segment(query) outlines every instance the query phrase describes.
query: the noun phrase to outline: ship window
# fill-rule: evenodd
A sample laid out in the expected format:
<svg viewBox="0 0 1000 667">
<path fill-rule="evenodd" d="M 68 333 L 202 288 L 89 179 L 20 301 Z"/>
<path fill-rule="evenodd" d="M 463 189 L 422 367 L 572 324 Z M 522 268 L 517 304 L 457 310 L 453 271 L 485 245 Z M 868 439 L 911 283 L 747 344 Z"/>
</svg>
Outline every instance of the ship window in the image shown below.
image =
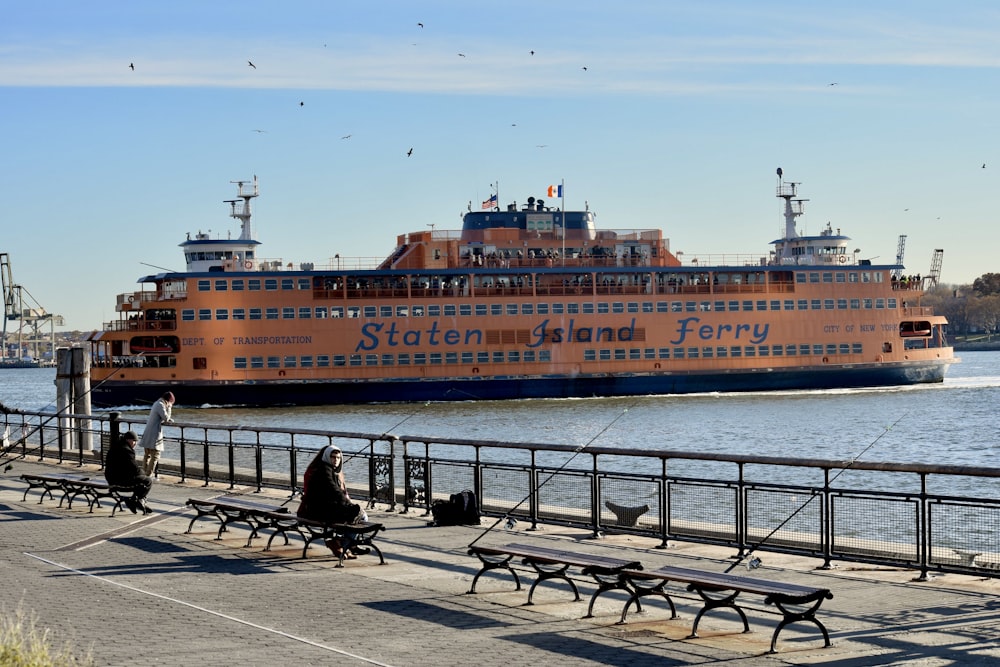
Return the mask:
<svg viewBox="0 0 1000 667">
<path fill-rule="evenodd" d="M 490 304 L 490 314 L 496 316 L 502 315 L 503 310 L 502 308 L 502 304 Z"/>
<path fill-rule="evenodd" d="M 429 305 L 427 308 L 427 313 L 428 317 L 440 317 L 441 313 L 441 309 L 439 305 Z"/>
<path fill-rule="evenodd" d="M 756 348 L 753 346 L 744 346 L 744 357 L 756 357 Z"/>
<path fill-rule="evenodd" d="M 317 355 L 316 360 L 318 367 L 329 367 L 330 363 L 330 359 L 329 355 Z"/>
<path fill-rule="evenodd" d="M 247 357 L 234 357 L 234 369 L 247 369 Z"/>
<path fill-rule="evenodd" d="M 685 352 L 684 348 L 673 348 L 673 359 L 685 359 Z"/>
<path fill-rule="evenodd" d="M 812 299 L 810 302 L 810 309 L 815 310 L 820 310 L 822 303 L 821 299 Z"/>
<path fill-rule="evenodd" d="M 884 273 L 882 272 L 877 272 L 873 274 L 873 281 L 877 283 L 879 283 L 883 282 L 884 277 Z"/>
<path fill-rule="evenodd" d="M 283 366 L 286 368 L 295 368 L 297 365 L 297 357 L 293 356 L 285 356 L 283 360 Z"/>
<path fill-rule="evenodd" d="M 254 356 L 250 358 L 251 368 L 260 369 L 264 368 L 264 360 L 262 356 Z"/>
<path fill-rule="evenodd" d="M 262 312 L 261 308 L 250 308 L 249 312 L 251 320 L 258 320 L 262 319 Z"/>
<path fill-rule="evenodd" d="M 887 307 L 890 309 L 896 309 L 897 307 L 897 301 L 895 297 L 892 297 L 887 300 Z"/>
<path fill-rule="evenodd" d="M 494 351 L 492 354 L 494 364 L 495 363 L 504 363 L 504 353 L 501 351 Z"/>
<path fill-rule="evenodd" d="M 294 290 L 294 280 L 291 278 L 281 278 L 281 290 Z"/>
<path fill-rule="evenodd" d="M 352 354 L 349 358 L 349 366 L 361 366 L 362 362 L 362 356 L 359 354 Z"/>
<path fill-rule="evenodd" d="M 808 305 L 808 300 L 804 299 L 798 299 L 797 302 L 797 309 L 801 311 L 808 310 L 809 306 Z"/>
<path fill-rule="evenodd" d="M 267 291 L 276 291 L 278 287 L 277 279 L 270 278 L 272 279 L 264 279 L 264 289 Z"/>
<path fill-rule="evenodd" d="M 784 310 L 791 311 L 795 310 L 795 301 L 791 299 L 786 299 L 784 302 Z"/>
<path fill-rule="evenodd" d="M 248 279 L 248 287 L 249 291 L 261 291 L 261 279 Z"/>
<path fill-rule="evenodd" d="M 506 311 L 507 315 L 517 315 L 519 309 L 517 303 L 507 303 L 506 306 Z"/>
<path fill-rule="evenodd" d="M 885 299 L 883 298 L 877 298 L 875 302 L 875 308 L 878 309 L 884 309 L 885 307 Z"/>
<path fill-rule="evenodd" d="M 627 307 L 627 311 L 630 313 L 635 313 L 639 312 L 639 304 L 636 302 L 628 302 Z"/>
<path fill-rule="evenodd" d="M 784 351 L 784 347 L 781 345 L 774 345 L 772 348 L 772 352 L 773 356 L 783 356 Z"/>
<path fill-rule="evenodd" d="M 611 351 L 607 349 L 600 349 L 599 352 L 599 359 L 602 361 L 611 361 Z"/>
<path fill-rule="evenodd" d="M 311 319 L 312 311 L 311 307 L 308 306 L 298 307 L 298 315 L 297 315 L 299 319 Z"/>
<path fill-rule="evenodd" d="M 334 366 L 342 367 L 346 365 L 346 356 L 337 354 L 339 355 L 333 355 L 333 362 Z"/>
<path fill-rule="evenodd" d="M 478 316 L 482 316 L 487 314 L 487 304 L 475 304 L 475 314 Z"/>
<path fill-rule="evenodd" d="M 848 304 L 847 299 L 839 298 L 841 299 L 837 299 L 837 309 L 840 310 L 846 310 L 848 306 Z"/>
<path fill-rule="evenodd" d="M 713 358 L 714 354 L 714 347 L 707 346 L 701 349 L 701 354 L 703 358 Z"/>
<path fill-rule="evenodd" d="M 225 279 L 215 279 L 215 291 L 228 291 L 228 281 Z"/>
<path fill-rule="evenodd" d="M 624 304 L 621 302 L 614 302 L 611 304 L 612 312 L 615 313 L 624 313 Z"/>
<path fill-rule="evenodd" d="M 303 290 L 311 290 L 311 282 L 309 278 L 298 278 L 298 289 Z"/>
<path fill-rule="evenodd" d="M 522 304 L 521 313 L 523 315 L 534 315 L 534 304 L 527 303 Z"/>
<path fill-rule="evenodd" d="M 813 344 L 812 348 L 812 352 L 813 354 L 818 356 L 823 354 L 823 345 L 821 344 Z"/>
<path fill-rule="evenodd" d="M 825 283 L 832 283 L 833 281 L 833 274 L 830 272 L 824 272 L 822 275 L 822 282 Z"/>
<path fill-rule="evenodd" d="M 378 354 L 365 354 L 365 366 L 378 366 Z"/>
<path fill-rule="evenodd" d="M 843 343 L 839 344 L 838 349 L 839 353 L 844 354 L 848 354 L 850 351 L 850 344 L 846 343 Z"/>
<path fill-rule="evenodd" d="M 383 318 L 387 318 L 392 317 L 393 313 L 393 307 L 388 305 L 383 305 L 378 307 L 379 316 Z"/>
<path fill-rule="evenodd" d="M 626 360 L 626 350 L 622 348 L 616 348 L 614 351 L 614 360 Z"/>
<path fill-rule="evenodd" d="M 691 347 L 687 348 L 687 358 L 695 359 L 699 358 L 699 354 L 700 352 L 699 348 L 695 347 Z"/>
<path fill-rule="evenodd" d="M 835 274 L 835 281 L 838 283 L 845 283 L 846 281 L 846 276 L 845 272 L 841 271 L 840 271 Z"/>
<path fill-rule="evenodd" d="M 863 283 L 867 283 L 871 282 L 871 273 L 866 271 L 865 272 L 861 272 L 860 276 L 862 284 Z"/>
<path fill-rule="evenodd" d="M 463 364 L 473 364 L 473 353 L 467 351 L 461 353 L 461 360 Z"/>
<path fill-rule="evenodd" d="M 328 316 L 328 311 L 327 307 L 323 306 L 318 306 L 314 308 L 314 317 L 317 319 L 326 319 Z"/>
<path fill-rule="evenodd" d="M 688 301 L 684 303 L 684 309 L 688 312 L 696 312 L 696 303 L 692 301 Z"/>
<path fill-rule="evenodd" d="M 656 312 L 661 313 L 665 313 L 669 312 L 669 304 L 664 301 L 657 301 L 656 304 Z"/>
<path fill-rule="evenodd" d="M 536 313 L 540 315 L 545 315 L 549 314 L 549 304 L 545 303 L 539 303 L 535 305 Z"/>
<path fill-rule="evenodd" d="M 595 312 L 602 314 L 607 314 L 609 311 L 609 304 L 605 302 L 600 302 L 596 304 L 597 311 Z M 588 312 L 586 308 L 587 304 L 584 304 L 584 313 Z"/>
<path fill-rule="evenodd" d="M 231 287 L 233 291 L 244 291 L 245 283 L 243 279 L 233 279 Z"/>
<path fill-rule="evenodd" d="M 802 272 L 797 272 L 795 275 L 795 279 L 796 283 L 803 284 L 807 282 L 806 274 Z"/>
<path fill-rule="evenodd" d="M 435 365 L 440 365 L 442 362 L 442 357 L 441 353 L 433 352 L 435 353 L 430 353 L 429 358 L 430 364 Z"/>
<path fill-rule="evenodd" d="M 654 313 L 654 303 L 650 301 L 642 302 L 642 313 Z"/>
<path fill-rule="evenodd" d="M 426 365 L 426 353 L 414 353 L 413 360 L 415 365 Z"/>
<path fill-rule="evenodd" d="M 443 312 L 444 316 L 449 317 L 454 317 L 456 314 L 456 309 L 455 305 L 451 304 L 446 304 L 443 308 Z"/>
<path fill-rule="evenodd" d="M 234 320 L 246 320 L 246 310 L 243 308 L 234 308 L 232 312 L 232 316 Z"/>
<path fill-rule="evenodd" d="M 484 364 L 489 363 L 489 353 L 484 351 L 480 351 L 476 353 L 476 357 L 477 363 Z"/>
<path fill-rule="evenodd" d="M 860 299 L 856 298 L 852 298 L 850 301 L 850 308 L 854 310 L 860 309 Z"/>
<path fill-rule="evenodd" d="M 592 349 L 588 349 L 584 351 L 584 361 L 596 361 L 596 351 Z"/>
<path fill-rule="evenodd" d="M 831 355 L 837 353 L 837 345 L 833 343 L 829 343 L 825 345 L 825 354 Z"/>
<path fill-rule="evenodd" d="M 197 281 L 197 287 L 198 291 L 204 292 L 205 291 L 209 291 L 211 287 L 211 281 L 206 279 L 202 279 Z"/>
<path fill-rule="evenodd" d="M 566 304 L 566 314 L 580 314 L 580 304 L 575 302 L 571 302 Z M 592 313 L 592 303 L 591 305 L 591 311 Z"/>
<path fill-rule="evenodd" d="M 733 300 L 728 302 L 728 310 L 731 312 L 739 312 L 740 308 L 739 301 Z"/>
<path fill-rule="evenodd" d="M 518 363 L 520 360 L 520 352 L 518 351 L 512 350 L 507 352 L 507 361 L 511 363 Z"/>
<path fill-rule="evenodd" d="M 777 300 L 772 300 L 770 303 L 770 310 L 775 311 L 780 311 L 781 309 L 781 301 Z"/>
<path fill-rule="evenodd" d="M 767 301 L 763 300 L 760 300 L 756 302 L 756 309 L 759 311 L 766 311 L 767 309 Z"/>
<path fill-rule="evenodd" d="M 267 356 L 267 368 L 280 368 L 280 357 L 276 356 Z"/>
<path fill-rule="evenodd" d="M 718 312 L 724 312 L 726 303 L 722 300 L 714 301 L 713 309 Z"/>
<path fill-rule="evenodd" d="M 809 355 L 813 353 L 809 344 L 800 344 L 799 349 L 799 355 Z"/>
<path fill-rule="evenodd" d="M 582 304 L 582 313 L 587 314 L 593 314 L 595 311 L 595 307 L 594 303 L 590 302 L 586 302 Z M 606 303 L 605 306 L 605 313 L 606 311 Z"/>
<path fill-rule="evenodd" d="M 629 348 L 629 360 L 640 360 L 642 357 L 642 350 L 638 348 Z"/>
<path fill-rule="evenodd" d="M 864 309 L 872 309 L 873 304 L 873 300 L 870 298 L 866 298 L 862 300 Z"/>
<path fill-rule="evenodd" d="M 770 349 L 768 345 L 763 345 L 758 348 L 758 353 L 760 357 L 765 357 L 770 355 Z"/>
<path fill-rule="evenodd" d="M 458 364 L 458 352 L 447 352 L 445 355 L 445 364 Z"/>
<path fill-rule="evenodd" d="M 797 348 L 795 344 L 787 344 L 785 350 L 786 356 L 796 356 L 797 352 Z"/>
<path fill-rule="evenodd" d="M 198 310 L 198 320 L 212 320 L 212 313 L 211 309 L 206 308 Z"/>
<path fill-rule="evenodd" d="M 376 316 L 377 310 L 376 306 L 369 305 L 363 307 L 363 313 L 365 318 L 375 318 Z"/>
<path fill-rule="evenodd" d="M 400 353 L 398 356 L 398 363 L 403 366 L 407 366 L 411 364 L 411 358 L 409 353 Z"/>
<path fill-rule="evenodd" d="M 412 317 L 423 317 L 425 314 L 425 307 L 421 305 L 416 305 L 412 307 Z"/>
<path fill-rule="evenodd" d="M 343 307 L 336 306 L 330 308 L 330 317 L 337 319 L 343 318 L 344 314 L 344 310 Z"/>
<path fill-rule="evenodd" d="M 861 343 L 857 342 L 851 344 L 851 348 L 853 353 L 857 354 L 861 354 L 863 351 L 863 347 Z"/>
<path fill-rule="evenodd" d="M 818 284 L 820 281 L 820 277 L 818 272 L 809 272 L 809 283 L 814 284 Z"/>
<path fill-rule="evenodd" d="M 306 368 L 313 368 L 313 356 L 306 355 L 301 357 L 300 362 L 301 367 Z"/>
<path fill-rule="evenodd" d="M 737 358 L 742 357 L 742 348 L 738 346 L 732 346 L 730 349 L 730 357 Z"/>
<path fill-rule="evenodd" d="M 265 309 L 265 319 L 274 320 L 278 319 L 279 313 L 278 308 L 274 307 L 269 307 Z"/>
<path fill-rule="evenodd" d="M 229 320 L 229 313 L 228 309 L 221 308 L 215 310 L 215 316 L 216 320 Z"/>
<path fill-rule="evenodd" d="M 671 357 L 669 348 L 659 348 L 658 353 L 658 357 L 661 359 L 670 359 Z"/>
<path fill-rule="evenodd" d="M 835 306 L 835 299 L 824 299 L 823 304 L 823 308 L 826 310 L 833 310 Z"/>
<path fill-rule="evenodd" d="M 194 309 L 183 309 L 181 317 L 182 321 L 193 321 L 195 318 L 195 314 Z"/>
<path fill-rule="evenodd" d="M 656 348 L 644 348 L 643 354 L 643 358 L 647 360 L 656 360 Z"/>
<path fill-rule="evenodd" d="M 536 354 L 534 350 L 525 350 L 522 357 L 524 362 L 535 362 L 536 358 Z"/>
<path fill-rule="evenodd" d="M 725 346 L 717 346 L 715 349 L 715 356 L 719 358 L 726 358 L 728 355 L 728 348 Z"/>
<path fill-rule="evenodd" d="M 538 350 L 538 361 L 546 363 L 551 362 L 551 350 Z"/>
</svg>

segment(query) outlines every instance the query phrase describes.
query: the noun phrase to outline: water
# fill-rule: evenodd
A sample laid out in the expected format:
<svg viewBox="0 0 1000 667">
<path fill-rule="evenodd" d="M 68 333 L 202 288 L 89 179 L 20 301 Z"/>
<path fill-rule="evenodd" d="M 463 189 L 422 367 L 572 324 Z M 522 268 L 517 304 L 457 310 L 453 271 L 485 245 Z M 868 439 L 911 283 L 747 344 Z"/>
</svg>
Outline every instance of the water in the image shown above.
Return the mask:
<svg viewBox="0 0 1000 667">
<path fill-rule="evenodd" d="M 612 447 L 841 459 L 859 456 L 868 461 L 995 466 L 994 451 L 997 430 L 993 411 L 1000 400 L 1000 352 L 965 352 L 942 384 L 874 389 L 806 391 L 612 398 L 247 409 L 220 408 L 174 409 L 177 421 L 305 429 L 316 429 L 575 445 L 591 444 Z M 54 369 L 5 369 L 0 372 L 0 400 L 5 406 L 31 410 L 55 410 Z M 177 390 L 178 400 L 183 405 L 183 390 Z M 134 414 L 145 415 L 145 407 Z"/>
</svg>

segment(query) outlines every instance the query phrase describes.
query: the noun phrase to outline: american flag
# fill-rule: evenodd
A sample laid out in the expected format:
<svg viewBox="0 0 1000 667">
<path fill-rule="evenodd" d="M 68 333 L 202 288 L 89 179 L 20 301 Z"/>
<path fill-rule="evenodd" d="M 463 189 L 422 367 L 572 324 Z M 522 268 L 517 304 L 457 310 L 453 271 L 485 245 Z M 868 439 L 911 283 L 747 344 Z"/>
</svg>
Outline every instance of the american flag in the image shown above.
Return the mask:
<svg viewBox="0 0 1000 667">
<path fill-rule="evenodd" d="M 497 205 L 497 195 L 493 194 L 489 199 L 482 202 L 482 209 L 485 210 L 493 208 Z"/>
</svg>

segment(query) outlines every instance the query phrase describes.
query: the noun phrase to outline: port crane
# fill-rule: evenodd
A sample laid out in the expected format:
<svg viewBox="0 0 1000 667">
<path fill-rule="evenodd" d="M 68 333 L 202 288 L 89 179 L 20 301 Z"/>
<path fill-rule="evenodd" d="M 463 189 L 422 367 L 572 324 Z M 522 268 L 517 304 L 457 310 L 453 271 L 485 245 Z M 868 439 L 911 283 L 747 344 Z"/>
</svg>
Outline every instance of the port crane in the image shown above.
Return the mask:
<svg viewBox="0 0 1000 667">
<path fill-rule="evenodd" d="M 9 254 L 0 252 L 0 283 L 2 287 L 4 303 L 4 312 L 2 336 L 0 340 L 0 362 L 11 363 L 20 361 L 26 351 L 36 362 L 44 358 L 53 359 L 55 342 L 54 327 L 63 325 L 63 317 L 46 312 L 24 287 L 14 283 Z M 47 323 L 49 330 L 47 337 L 42 331 Z"/>
</svg>

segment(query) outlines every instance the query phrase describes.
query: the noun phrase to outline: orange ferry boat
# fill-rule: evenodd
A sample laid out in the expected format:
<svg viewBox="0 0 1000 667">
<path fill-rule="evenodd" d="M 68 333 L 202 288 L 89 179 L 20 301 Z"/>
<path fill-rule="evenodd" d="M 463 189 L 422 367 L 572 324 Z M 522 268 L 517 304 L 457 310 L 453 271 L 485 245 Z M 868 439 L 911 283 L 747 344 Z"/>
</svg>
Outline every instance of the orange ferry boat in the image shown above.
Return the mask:
<svg viewBox="0 0 1000 667">
<path fill-rule="evenodd" d="M 140 289 L 117 297 L 118 318 L 90 336 L 94 404 L 101 406 L 146 404 L 171 388 L 183 404 L 271 405 L 603 396 L 881 386 L 941 382 L 950 364 L 957 361 L 945 338 L 946 320 L 920 304 L 927 279 L 901 277 L 902 265 L 873 265 L 850 249 L 849 238 L 828 228 L 816 236 L 799 236 L 795 225 L 804 208 L 795 183 L 782 181 L 780 170 L 776 196 L 784 200 L 785 232 L 767 256 L 726 256 L 722 262 L 671 253 L 668 239 L 657 229 L 597 230 L 592 211 L 566 211 L 529 196 L 525 205 L 498 206 L 496 195 L 465 215 L 461 231 L 420 231 L 399 236 L 394 251 L 377 266 L 362 268 L 300 264 L 263 258 L 251 229 L 251 200 L 259 195 L 257 182 L 236 182 L 239 198 L 229 201 L 232 217 L 242 222 L 239 239 L 213 239 L 200 232 L 182 243 L 187 270 L 142 276 Z"/>
</svg>

